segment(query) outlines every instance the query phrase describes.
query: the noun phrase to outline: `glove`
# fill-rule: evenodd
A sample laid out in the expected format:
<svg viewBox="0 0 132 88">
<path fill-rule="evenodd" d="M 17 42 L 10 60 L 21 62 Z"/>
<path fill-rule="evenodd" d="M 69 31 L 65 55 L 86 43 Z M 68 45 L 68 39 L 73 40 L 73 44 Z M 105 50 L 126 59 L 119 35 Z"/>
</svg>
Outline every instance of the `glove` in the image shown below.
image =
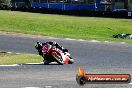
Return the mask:
<svg viewBox="0 0 132 88">
<path fill-rule="evenodd" d="M 68 49 L 63 49 L 63 52 L 68 52 Z"/>
</svg>

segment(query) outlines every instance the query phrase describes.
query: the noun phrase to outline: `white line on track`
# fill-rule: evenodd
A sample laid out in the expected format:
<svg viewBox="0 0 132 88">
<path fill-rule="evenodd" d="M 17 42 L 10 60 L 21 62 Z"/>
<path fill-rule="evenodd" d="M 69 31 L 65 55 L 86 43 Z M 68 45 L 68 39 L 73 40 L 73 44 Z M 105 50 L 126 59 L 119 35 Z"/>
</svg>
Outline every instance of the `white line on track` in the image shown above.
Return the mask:
<svg viewBox="0 0 132 88">
<path fill-rule="evenodd" d="M 96 40 L 92 40 L 89 42 L 101 42 L 97 40 Z"/>
<path fill-rule="evenodd" d="M 127 44 L 124 42 L 119 42 L 122 44 Z"/>
<path fill-rule="evenodd" d="M 86 41 L 96 43 L 100 43 L 98 42 L 102 43 L 100 42 L 104 43 L 102 42 L 107 43 L 115 43 L 113 42 L 107 41 L 103 41 L 93 40 L 89 40 L 77 39 L 68 38 L 64 38 L 64 40 L 69 40 L 69 41 L 73 40 L 74 41 L 78 41 L 85 42 Z M 118 42 L 121 44 L 128 44 L 125 42 Z"/>
<path fill-rule="evenodd" d="M 28 65 L 33 64 L 37 64 L 35 65 L 40 64 L 44 64 L 42 63 L 24 63 L 26 64 L 30 64 Z"/>
<path fill-rule="evenodd" d="M 42 38 L 53 39 L 62 39 L 67 40 L 80 41 L 84 42 L 85 41 L 97 43 L 97 42 L 101 42 L 104 43 L 102 42 L 109 43 L 115 43 L 113 42 L 107 41 L 103 41 L 93 40 L 89 40 L 79 39 L 65 38 L 58 38 L 46 36 L 34 35 L 28 34 L 24 34 L 20 33 L 19 32 L 19 36 L 23 37 L 34 38 L 38 38 L 42 39 L 40 38 L 44 39 Z M 7 33 L 3 33 L 1 34 L 7 35 L 14 35 L 14 36 L 18 35 L 18 32 L 16 35 L 15 33 L 13 34 L 13 32 L 8 34 Z M 119 42 L 119 44 L 128 44 L 125 42 Z"/>
<path fill-rule="evenodd" d="M 68 38 L 64 38 L 67 40 L 75 40 L 77 39 Z"/>
<path fill-rule="evenodd" d="M 107 43 L 111 43 L 112 42 L 106 41 L 103 42 Z"/>
<path fill-rule="evenodd" d="M 83 41 L 82 42 L 87 40 L 79 39 L 77 40 L 79 41 Z"/>
<path fill-rule="evenodd" d="M 18 54 L 22 54 L 20 53 L 15 53 Z"/>
<path fill-rule="evenodd" d="M 13 52 L 6 52 L 10 54 Z"/>
<path fill-rule="evenodd" d="M 43 65 L 45 63 L 41 62 L 39 63 L 28 63 L 22 64 L 18 64 L 6 65 L 0 65 L 0 67 L 12 67 L 25 65 Z M 52 62 L 49 64 L 57 64 L 57 62 Z"/>
<path fill-rule="evenodd" d="M 45 88 L 52 88 L 52 86 L 45 86 Z"/>
<path fill-rule="evenodd" d="M 132 83 L 128 83 L 131 85 L 132 85 Z"/>
<path fill-rule="evenodd" d="M 12 66 L 20 66 L 17 64 L 12 64 L 14 65 L 0 65 L 0 67 L 4 67 L 5 66 L 5 67 Z"/>
<path fill-rule="evenodd" d="M 40 87 L 21 87 L 24 88 L 42 88 Z M 46 86 L 43 88 L 52 88 L 52 86 Z"/>
<path fill-rule="evenodd" d="M 21 87 L 24 88 L 41 88 L 39 87 Z"/>
<path fill-rule="evenodd" d="M 25 64 L 28 65 L 29 64 L 30 65 L 34 64 L 35 65 L 39 64 L 37 65 L 42 64 L 44 64 L 44 62 L 39 62 L 41 63 L 25 63 L 24 66 Z M 52 62 L 49 64 L 57 64 L 57 62 Z"/>
</svg>

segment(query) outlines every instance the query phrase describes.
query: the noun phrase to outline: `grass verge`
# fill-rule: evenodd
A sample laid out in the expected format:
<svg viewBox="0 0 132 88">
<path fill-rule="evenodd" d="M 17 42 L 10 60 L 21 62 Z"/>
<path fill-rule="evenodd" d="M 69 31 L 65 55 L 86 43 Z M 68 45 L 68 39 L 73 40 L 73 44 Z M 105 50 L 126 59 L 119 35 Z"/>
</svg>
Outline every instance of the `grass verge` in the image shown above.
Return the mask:
<svg viewBox="0 0 132 88">
<path fill-rule="evenodd" d="M 49 36 L 67 38 L 65 37 L 69 38 L 80 39 L 91 40 L 91 39 L 103 41 L 115 41 L 124 42 L 128 42 L 132 43 L 131 39 L 118 39 L 112 38 L 113 33 L 114 34 L 123 33 L 128 33 L 132 34 L 132 20 L 130 19 L 120 19 L 106 18 L 88 17 L 77 17 L 73 16 L 55 15 L 44 14 L 34 13 L 23 12 L 11 11 L 0 11 L 0 31 L 9 32 L 25 33 L 39 35 Z"/>
<path fill-rule="evenodd" d="M 41 57 L 34 54 L 23 54 L 9 53 L 0 53 L 0 65 L 6 65 L 19 64 L 32 63 L 37 63 L 42 62 L 42 58 Z"/>
</svg>

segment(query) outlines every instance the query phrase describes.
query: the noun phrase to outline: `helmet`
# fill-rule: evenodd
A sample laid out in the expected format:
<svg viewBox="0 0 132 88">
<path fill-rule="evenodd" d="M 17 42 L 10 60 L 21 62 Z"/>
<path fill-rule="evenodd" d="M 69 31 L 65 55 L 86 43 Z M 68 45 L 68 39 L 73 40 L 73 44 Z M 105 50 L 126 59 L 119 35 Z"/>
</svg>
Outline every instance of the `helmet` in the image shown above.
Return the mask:
<svg viewBox="0 0 132 88">
<path fill-rule="evenodd" d="M 38 40 L 35 44 L 35 48 L 38 49 L 40 49 L 42 46 L 40 42 Z"/>
</svg>

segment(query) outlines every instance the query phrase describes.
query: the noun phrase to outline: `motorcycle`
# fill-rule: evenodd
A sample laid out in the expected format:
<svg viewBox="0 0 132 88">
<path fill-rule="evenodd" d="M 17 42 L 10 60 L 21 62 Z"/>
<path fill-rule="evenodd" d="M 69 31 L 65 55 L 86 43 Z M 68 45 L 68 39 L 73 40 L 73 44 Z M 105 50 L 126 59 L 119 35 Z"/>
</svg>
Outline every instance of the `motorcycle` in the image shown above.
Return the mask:
<svg viewBox="0 0 132 88">
<path fill-rule="evenodd" d="M 56 48 L 56 47 L 49 44 L 47 44 L 43 46 L 42 49 L 42 55 L 43 53 L 42 57 L 44 58 L 43 62 L 45 63 L 43 64 L 48 64 L 52 62 L 56 62 L 61 65 L 66 64 L 70 64 L 74 63 L 74 60 L 73 60 L 68 52 L 64 52 L 58 48 Z M 48 62 L 45 62 L 46 61 Z"/>
</svg>

